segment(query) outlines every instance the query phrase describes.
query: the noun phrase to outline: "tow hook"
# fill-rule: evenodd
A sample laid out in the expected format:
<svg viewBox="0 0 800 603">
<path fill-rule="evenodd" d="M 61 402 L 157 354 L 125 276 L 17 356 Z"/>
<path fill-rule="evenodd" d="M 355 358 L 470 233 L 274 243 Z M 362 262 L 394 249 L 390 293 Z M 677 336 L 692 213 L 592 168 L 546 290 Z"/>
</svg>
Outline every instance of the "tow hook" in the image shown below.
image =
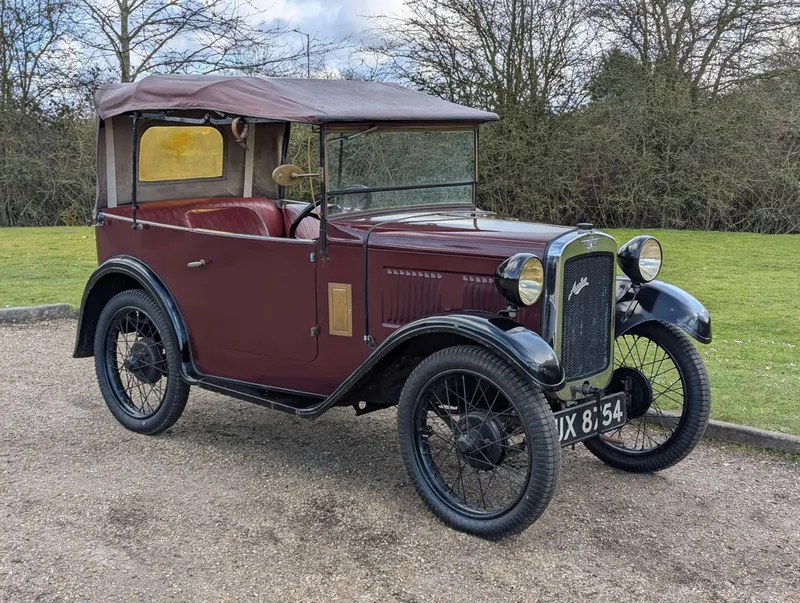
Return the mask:
<svg viewBox="0 0 800 603">
<path fill-rule="evenodd" d="M 579 393 L 585 395 L 592 395 L 596 397 L 599 403 L 603 390 L 599 388 L 589 385 L 589 383 L 584 383 L 580 385 L 574 385 L 570 388 L 572 393 L 575 394 Z"/>
<path fill-rule="evenodd" d="M 593 396 L 597 405 L 598 411 L 601 401 L 604 390 L 600 388 L 592 386 L 587 383 L 584 383 L 580 385 L 574 385 L 570 388 L 573 394 L 579 393 L 588 396 Z"/>
</svg>

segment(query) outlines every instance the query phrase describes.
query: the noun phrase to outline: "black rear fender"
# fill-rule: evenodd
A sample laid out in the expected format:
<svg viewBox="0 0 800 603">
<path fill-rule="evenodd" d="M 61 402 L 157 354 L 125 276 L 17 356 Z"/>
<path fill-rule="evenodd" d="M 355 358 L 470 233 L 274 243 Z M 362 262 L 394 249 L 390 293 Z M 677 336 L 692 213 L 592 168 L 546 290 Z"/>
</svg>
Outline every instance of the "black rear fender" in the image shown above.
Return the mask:
<svg viewBox="0 0 800 603">
<path fill-rule="evenodd" d="M 107 303 L 113 296 L 123 291 L 133 289 L 142 289 L 149 293 L 170 321 L 175 332 L 184 362 L 184 368 L 188 368 L 190 364 L 188 332 L 175 300 L 167 288 L 154 272 L 144 263 L 128 256 L 118 256 L 108 260 L 99 266 L 90 277 L 84 291 L 80 310 L 76 341 L 73 358 L 92 357 L 95 332 L 100 314 Z"/>
<path fill-rule="evenodd" d="M 637 286 L 632 285 L 628 277 L 617 277 L 617 298 L 615 332 L 618 337 L 639 324 L 650 321 L 660 321 L 677 326 L 699 342 L 706 344 L 712 341 L 711 322 L 708 310 L 695 298 L 681 289 L 663 281 L 655 281 Z"/>
</svg>

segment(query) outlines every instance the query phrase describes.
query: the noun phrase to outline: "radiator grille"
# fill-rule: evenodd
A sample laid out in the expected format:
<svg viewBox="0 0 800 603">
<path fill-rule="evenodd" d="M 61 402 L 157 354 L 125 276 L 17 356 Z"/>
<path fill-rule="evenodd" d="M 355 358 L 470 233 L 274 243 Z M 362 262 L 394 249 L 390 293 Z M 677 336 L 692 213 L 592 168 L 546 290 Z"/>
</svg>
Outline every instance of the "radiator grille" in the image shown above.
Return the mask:
<svg viewBox="0 0 800 603">
<path fill-rule="evenodd" d="M 609 364 L 610 343 L 611 331 L 610 327 L 612 304 L 614 258 L 611 254 L 581 255 L 567 260 L 564 267 L 563 309 L 561 347 L 561 361 L 568 381 L 590 376 L 605 370 Z"/>
</svg>

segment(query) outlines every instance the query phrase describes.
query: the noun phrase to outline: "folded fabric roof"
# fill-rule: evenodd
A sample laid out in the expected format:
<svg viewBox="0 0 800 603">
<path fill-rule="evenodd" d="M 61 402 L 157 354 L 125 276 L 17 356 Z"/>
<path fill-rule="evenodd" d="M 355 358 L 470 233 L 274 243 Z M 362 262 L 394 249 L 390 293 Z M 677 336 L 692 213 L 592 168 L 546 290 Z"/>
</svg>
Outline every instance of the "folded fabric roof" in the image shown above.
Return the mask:
<svg viewBox="0 0 800 603">
<path fill-rule="evenodd" d="M 95 96 L 97 114 L 103 119 L 133 111 L 204 110 L 251 117 L 317 124 L 343 122 L 382 122 L 387 121 L 410 122 L 453 122 L 480 123 L 499 119 L 496 114 L 466 107 L 390 83 L 368 81 L 243 77 L 204 75 L 153 75 L 133 83 L 119 83 L 100 87 Z"/>
</svg>

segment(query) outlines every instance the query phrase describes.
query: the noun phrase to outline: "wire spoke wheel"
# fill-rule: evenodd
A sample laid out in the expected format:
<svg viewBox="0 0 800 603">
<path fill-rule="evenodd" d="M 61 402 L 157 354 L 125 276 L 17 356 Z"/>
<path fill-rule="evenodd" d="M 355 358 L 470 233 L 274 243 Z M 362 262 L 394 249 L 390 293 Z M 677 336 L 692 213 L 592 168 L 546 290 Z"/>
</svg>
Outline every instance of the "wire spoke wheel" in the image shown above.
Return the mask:
<svg viewBox="0 0 800 603">
<path fill-rule="evenodd" d="M 628 391 L 630 397 L 628 405 L 628 422 L 619 429 L 585 441 L 586 447 L 596 456 L 610 465 L 623 470 L 635 472 L 654 472 L 670 467 L 686 457 L 695 447 L 704 433 L 710 413 L 710 393 L 706 369 L 695 346 L 682 331 L 673 325 L 653 321 L 636 325 L 616 339 L 615 356 L 615 370 L 607 392 Z"/>
<path fill-rule="evenodd" d="M 428 469 L 432 485 L 450 505 L 469 515 L 490 517 L 500 515 L 516 505 L 524 493 L 529 478 L 531 463 L 524 427 L 516 409 L 494 383 L 476 374 L 460 371 L 445 374 L 433 379 L 422 391 L 417 414 L 417 451 L 422 462 Z"/>
<path fill-rule="evenodd" d="M 169 381 L 167 359 L 162 337 L 152 318 L 141 308 L 128 307 L 120 309 L 112 318 L 107 333 L 105 368 L 110 382 L 118 398 L 122 403 L 122 408 L 134 418 L 145 419 L 154 415 L 159 409 L 164 400 Z"/>
<path fill-rule="evenodd" d="M 130 289 L 119 292 L 106 302 L 97 320 L 94 332 L 93 347 L 97 380 L 103 398 L 115 419 L 127 429 L 141 434 L 154 435 L 162 432 L 174 425 L 184 410 L 191 386 L 181 377 L 182 353 L 170 318 L 150 294 L 140 289 Z"/>
<path fill-rule="evenodd" d="M 616 375 L 629 379 L 632 398 L 629 413 L 630 420 L 617 431 L 606 434 L 606 441 L 612 446 L 630 453 L 650 452 L 665 445 L 675 434 L 686 409 L 686 392 L 685 378 L 675 360 L 666 349 L 657 342 L 641 335 L 626 335 L 616 339 L 615 362 Z"/>
<path fill-rule="evenodd" d="M 422 360 L 408 378 L 401 394 L 398 411 L 398 433 L 401 453 L 415 489 L 432 512 L 451 527 L 486 538 L 497 539 L 524 530 L 545 511 L 555 491 L 560 461 L 560 448 L 552 412 L 542 393 L 506 363 L 488 350 L 475 346 L 463 345 L 443 349 Z"/>
</svg>

